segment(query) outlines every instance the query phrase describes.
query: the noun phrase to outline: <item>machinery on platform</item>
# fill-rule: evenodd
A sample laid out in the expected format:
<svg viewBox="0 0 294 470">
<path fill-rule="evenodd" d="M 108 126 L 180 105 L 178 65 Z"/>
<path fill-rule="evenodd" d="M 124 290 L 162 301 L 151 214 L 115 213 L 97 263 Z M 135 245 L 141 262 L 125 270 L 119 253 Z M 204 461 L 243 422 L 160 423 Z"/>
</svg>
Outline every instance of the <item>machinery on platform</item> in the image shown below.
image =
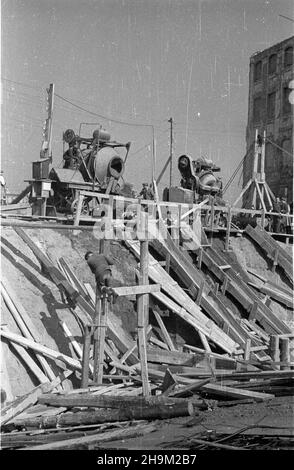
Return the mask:
<svg viewBox="0 0 294 470">
<path fill-rule="evenodd" d="M 62 168 L 52 167 L 49 172 L 49 159 L 43 159 L 33 162 L 33 180 L 29 181 L 32 185 L 31 201 L 35 207 L 35 212 L 46 216 L 46 208 L 44 209 L 44 204 L 55 211 L 65 213 L 75 213 L 77 205 L 79 191 L 93 191 L 99 193 L 120 194 L 121 188 L 120 181 L 124 172 L 125 164 L 130 148 L 131 142 L 124 144 L 111 140 L 110 134 L 100 127 L 94 131 L 92 137 L 82 137 L 78 135 L 71 129 L 67 129 L 63 135 L 63 141 L 69 147 L 63 154 L 63 163 Z M 97 204 L 96 198 L 86 197 L 83 202 L 82 214 L 87 215 L 92 213 Z M 119 148 L 123 148 L 125 153 L 122 157 L 118 151 Z"/>
<path fill-rule="evenodd" d="M 214 196 L 221 200 L 222 194 L 222 179 L 214 174 L 220 171 L 220 167 L 216 166 L 212 161 L 203 157 L 193 160 L 191 156 L 185 154 L 178 157 L 178 166 L 181 176 L 180 186 L 176 187 L 166 188 L 164 192 L 164 200 L 174 201 L 172 202 L 195 203 L 200 202 L 208 196 Z"/>
</svg>

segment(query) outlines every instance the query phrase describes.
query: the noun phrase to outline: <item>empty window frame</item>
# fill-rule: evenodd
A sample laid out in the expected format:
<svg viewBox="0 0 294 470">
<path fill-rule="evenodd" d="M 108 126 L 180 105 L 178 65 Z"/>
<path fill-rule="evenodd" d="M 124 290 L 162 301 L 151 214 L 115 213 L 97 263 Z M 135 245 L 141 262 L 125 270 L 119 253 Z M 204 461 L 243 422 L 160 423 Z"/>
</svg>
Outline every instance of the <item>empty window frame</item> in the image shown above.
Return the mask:
<svg viewBox="0 0 294 470">
<path fill-rule="evenodd" d="M 275 168 L 275 150 L 273 146 L 270 142 L 267 142 L 265 148 L 265 170 L 274 170 Z"/>
<path fill-rule="evenodd" d="M 262 72 L 262 61 L 259 61 L 255 63 L 254 68 L 254 82 L 261 80 Z"/>
<path fill-rule="evenodd" d="M 283 115 L 292 113 L 291 112 L 291 104 L 289 98 L 289 94 L 290 96 L 291 89 L 287 87 L 284 87 L 283 90 L 283 100 L 282 107 Z"/>
<path fill-rule="evenodd" d="M 254 99 L 253 106 L 253 118 L 254 122 L 259 122 L 261 119 L 261 106 L 262 102 L 261 97 L 257 97 Z"/>
<path fill-rule="evenodd" d="M 276 72 L 277 64 L 277 54 L 273 54 L 269 57 L 268 68 L 268 73 L 271 74 L 275 73 Z"/>
<path fill-rule="evenodd" d="M 268 94 L 267 107 L 267 115 L 268 119 L 274 119 L 275 117 L 275 106 L 276 96 L 276 92 L 271 92 L 273 93 Z"/>
<path fill-rule="evenodd" d="M 293 65 L 293 48 L 294 47 L 290 46 L 286 48 L 284 52 L 284 67 L 288 67 L 292 65 Z"/>
</svg>

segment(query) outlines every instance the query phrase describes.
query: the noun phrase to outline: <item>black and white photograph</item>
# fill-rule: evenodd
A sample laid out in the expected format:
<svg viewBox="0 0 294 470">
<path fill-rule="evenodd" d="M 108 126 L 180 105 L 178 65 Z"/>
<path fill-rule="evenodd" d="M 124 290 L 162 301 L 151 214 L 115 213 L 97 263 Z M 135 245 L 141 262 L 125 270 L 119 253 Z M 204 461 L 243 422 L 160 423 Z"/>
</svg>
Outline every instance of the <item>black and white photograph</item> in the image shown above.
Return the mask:
<svg viewBox="0 0 294 470">
<path fill-rule="evenodd" d="M 61 465 L 60 457 L 69 466 L 138 468 L 142 465 L 225 466 L 253 462 L 259 454 L 280 466 L 294 445 L 293 177 L 294 33 L 294 0 L 0 0 L 1 42 L 0 279 L 1 303 L 0 328 L 1 448 L 10 466 L 14 460 L 31 468 Z"/>
</svg>

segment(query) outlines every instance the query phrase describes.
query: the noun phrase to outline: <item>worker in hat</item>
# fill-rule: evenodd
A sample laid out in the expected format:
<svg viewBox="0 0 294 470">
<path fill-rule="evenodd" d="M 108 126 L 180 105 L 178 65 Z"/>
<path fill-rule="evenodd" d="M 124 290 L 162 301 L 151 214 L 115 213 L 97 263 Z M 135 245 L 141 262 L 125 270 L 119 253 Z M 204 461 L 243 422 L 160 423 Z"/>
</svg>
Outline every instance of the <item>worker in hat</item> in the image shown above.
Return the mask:
<svg viewBox="0 0 294 470">
<path fill-rule="evenodd" d="M 97 286 L 100 291 L 103 286 L 110 287 L 112 276 L 111 267 L 114 263 L 112 256 L 101 254 L 91 252 L 93 251 L 88 251 L 85 255 L 85 259 L 92 272 L 95 276 Z"/>
</svg>

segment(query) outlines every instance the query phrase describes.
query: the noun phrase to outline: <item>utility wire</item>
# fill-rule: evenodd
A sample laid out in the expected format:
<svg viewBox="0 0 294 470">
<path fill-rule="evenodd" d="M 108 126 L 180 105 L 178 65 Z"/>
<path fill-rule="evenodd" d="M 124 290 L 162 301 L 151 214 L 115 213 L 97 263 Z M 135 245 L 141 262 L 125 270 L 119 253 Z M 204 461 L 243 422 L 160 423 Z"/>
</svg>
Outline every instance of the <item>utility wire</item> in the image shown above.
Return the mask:
<svg viewBox="0 0 294 470">
<path fill-rule="evenodd" d="M 60 99 L 68 103 L 74 107 L 94 116 L 96 116 L 109 121 L 125 125 L 137 127 L 154 127 L 152 124 L 148 123 L 132 123 L 125 121 L 120 120 L 111 118 L 112 117 L 102 115 L 89 110 L 74 103 L 70 100 L 61 96 L 60 95 L 55 93 L 54 95 Z"/>
</svg>

